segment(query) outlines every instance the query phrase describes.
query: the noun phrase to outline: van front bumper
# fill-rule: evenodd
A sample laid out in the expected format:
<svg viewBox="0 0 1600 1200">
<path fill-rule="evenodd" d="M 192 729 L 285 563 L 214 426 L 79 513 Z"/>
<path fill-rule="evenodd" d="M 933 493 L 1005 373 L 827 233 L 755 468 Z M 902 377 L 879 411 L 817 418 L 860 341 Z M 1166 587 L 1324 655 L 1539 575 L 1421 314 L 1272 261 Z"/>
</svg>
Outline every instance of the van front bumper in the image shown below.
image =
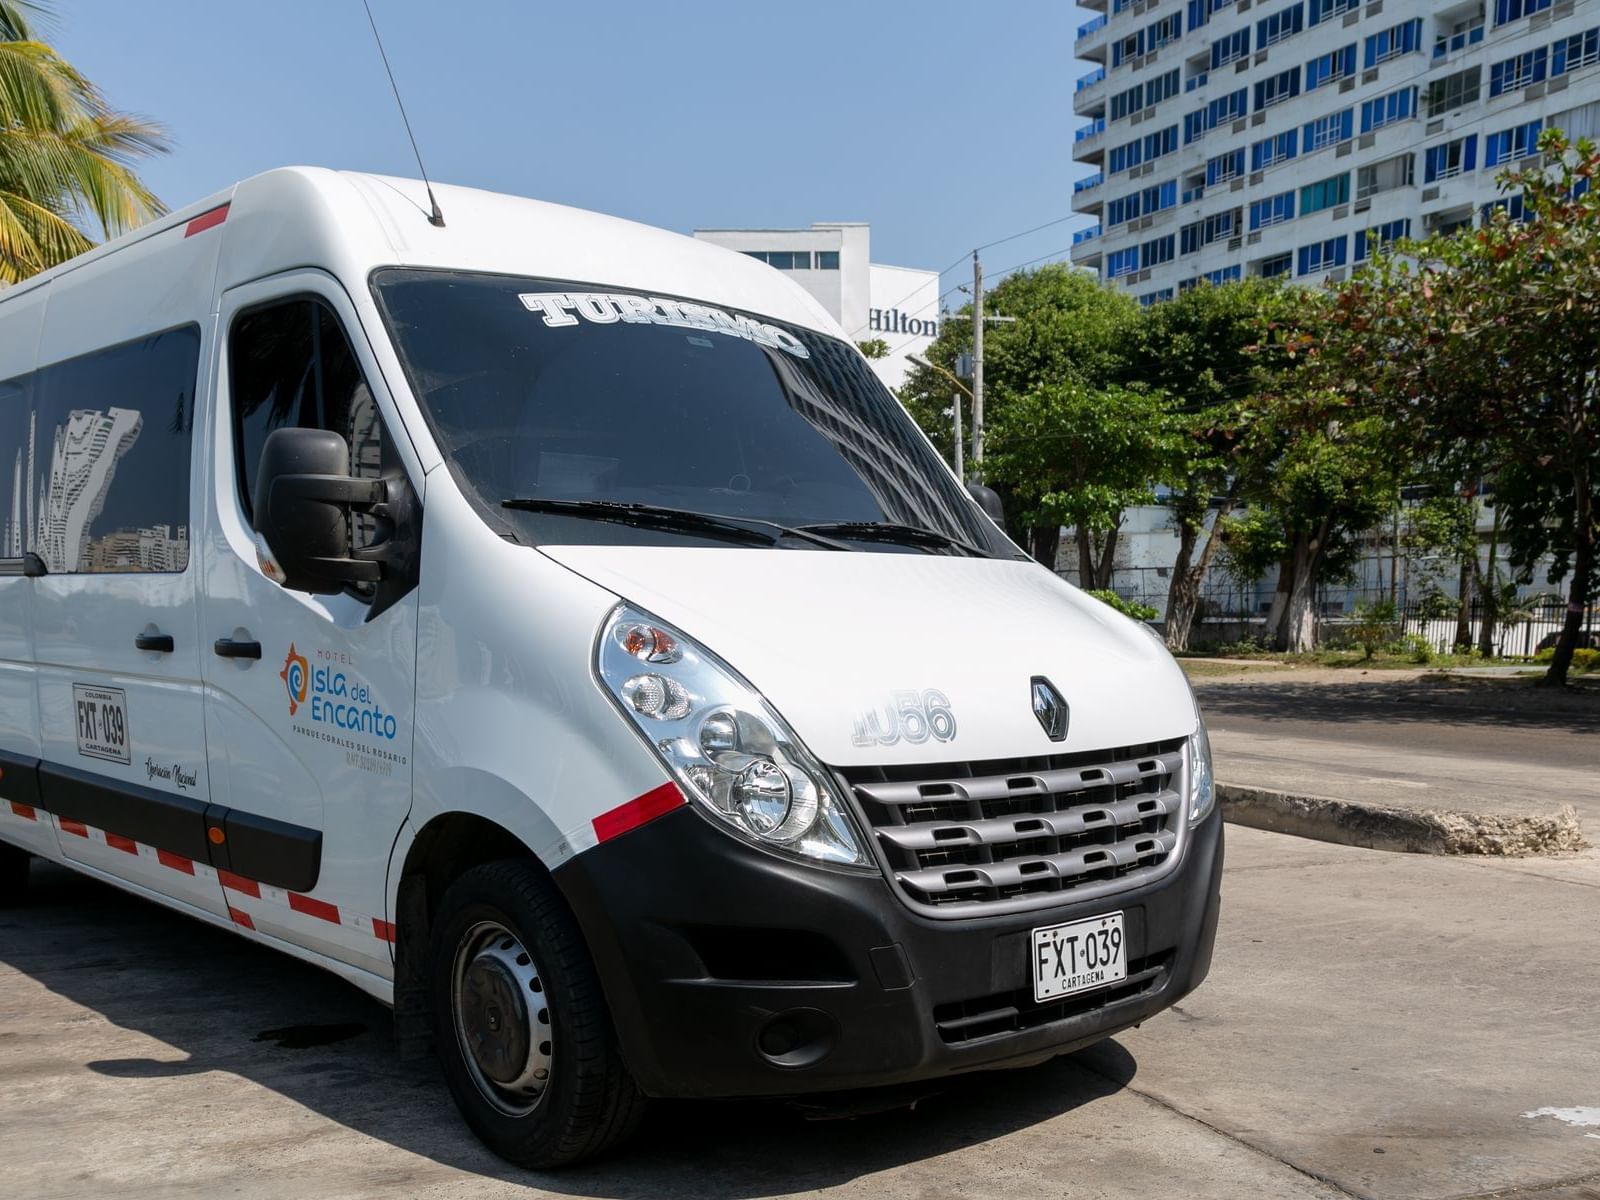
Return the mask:
<svg viewBox="0 0 1600 1200">
<path fill-rule="evenodd" d="M 606 994 L 626 1063 L 645 1094 L 663 1097 L 775 1096 L 920 1082 L 966 1071 L 1031 1064 L 1090 1045 L 1171 1006 L 1199 985 L 1209 969 L 1219 912 L 1224 837 L 1218 812 L 1191 830 L 1178 869 L 1153 883 L 1108 897 L 1000 917 L 932 921 L 912 913 L 881 875 L 843 873 L 770 855 L 731 837 L 686 806 L 575 857 L 554 876 L 581 924 Z M 1031 998 L 1030 930 L 1115 911 L 1124 912 L 1129 982 L 1041 1006 Z"/>
</svg>

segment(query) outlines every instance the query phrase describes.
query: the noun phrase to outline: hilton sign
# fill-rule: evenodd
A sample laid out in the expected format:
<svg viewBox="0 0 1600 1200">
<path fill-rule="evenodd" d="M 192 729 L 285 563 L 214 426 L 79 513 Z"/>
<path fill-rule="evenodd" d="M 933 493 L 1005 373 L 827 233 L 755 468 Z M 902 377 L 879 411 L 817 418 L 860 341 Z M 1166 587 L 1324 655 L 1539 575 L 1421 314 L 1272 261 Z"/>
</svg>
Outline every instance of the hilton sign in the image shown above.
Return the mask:
<svg viewBox="0 0 1600 1200">
<path fill-rule="evenodd" d="M 886 310 L 874 308 L 869 310 L 869 329 L 874 332 L 923 336 L 931 338 L 938 336 L 938 325 L 936 320 L 910 317 L 896 307 Z"/>
</svg>

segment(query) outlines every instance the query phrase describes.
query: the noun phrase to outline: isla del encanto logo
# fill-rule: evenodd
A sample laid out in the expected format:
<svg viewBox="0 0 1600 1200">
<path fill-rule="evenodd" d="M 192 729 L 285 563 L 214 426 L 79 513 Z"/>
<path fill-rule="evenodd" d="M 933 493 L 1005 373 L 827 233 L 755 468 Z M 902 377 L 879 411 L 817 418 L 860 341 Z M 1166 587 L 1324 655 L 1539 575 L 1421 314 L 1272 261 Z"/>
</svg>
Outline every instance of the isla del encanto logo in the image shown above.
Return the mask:
<svg viewBox="0 0 1600 1200">
<path fill-rule="evenodd" d="M 295 646 L 291 642 L 280 677 L 284 680 L 289 699 L 289 713 L 292 718 L 296 714 L 299 706 L 305 702 L 308 692 L 310 679 L 307 659 L 296 652 Z"/>
</svg>

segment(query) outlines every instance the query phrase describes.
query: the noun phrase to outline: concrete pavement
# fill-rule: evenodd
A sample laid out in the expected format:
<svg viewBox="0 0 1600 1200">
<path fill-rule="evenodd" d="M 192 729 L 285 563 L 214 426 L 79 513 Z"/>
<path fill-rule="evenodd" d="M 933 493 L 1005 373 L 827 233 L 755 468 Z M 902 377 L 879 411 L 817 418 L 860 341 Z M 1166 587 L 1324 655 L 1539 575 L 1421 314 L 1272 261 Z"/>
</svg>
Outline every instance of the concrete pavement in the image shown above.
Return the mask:
<svg viewBox="0 0 1600 1200">
<path fill-rule="evenodd" d="M 1600 839 L 1600 701 L 1587 710 L 1550 712 L 1457 708 L 1400 698 L 1405 679 L 1378 672 L 1362 677 L 1346 669 L 1330 680 L 1329 674 L 1251 672 L 1236 680 L 1198 679 L 1195 686 L 1211 732 L 1219 781 L 1296 797 L 1332 798 L 1367 809 L 1453 814 L 1462 833 L 1460 849 L 1521 852 L 1569 849 L 1581 843 L 1577 831 L 1587 829 L 1591 840 Z M 1364 844 L 1402 847 L 1345 835 L 1334 824 L 1321 835 Z M 1317 837 L 1316 828 L 1284 826 Z"/>
<path fill-rule="evenodd" d="M 910 1110 L 839 1122 L 807 1122 L 787 1109 L 759 1104 L 658 1105 L 638 1141 L 612 1160 L 553 1176 L 515 1172 L 482 1150 L 457 1119 L 432 1062 L 402 1063 L 391 1052 L 385 1011 L 330 976 L 56 869 L 44 870 L 35 902 L 0 918 L 0 1193 L 14 1197 L 493 1197 L 851 1196 L 1031 1200 L 1035 1197 L 1470 1197 L 1493 1193 L 1557 1200 L 1600 1193 L 1600 1130 L 1523 1112 L 1600 1106 L 1600 968 L 1593 945 L 1600 904 L 1600 856 L 1514 861 L 1388 855 L 1230 828 L 1223 924 L 1211 980 L 1179 1008 L 1086 1053 L 1026 1071 L 962 1080 Z"/>
</svg>

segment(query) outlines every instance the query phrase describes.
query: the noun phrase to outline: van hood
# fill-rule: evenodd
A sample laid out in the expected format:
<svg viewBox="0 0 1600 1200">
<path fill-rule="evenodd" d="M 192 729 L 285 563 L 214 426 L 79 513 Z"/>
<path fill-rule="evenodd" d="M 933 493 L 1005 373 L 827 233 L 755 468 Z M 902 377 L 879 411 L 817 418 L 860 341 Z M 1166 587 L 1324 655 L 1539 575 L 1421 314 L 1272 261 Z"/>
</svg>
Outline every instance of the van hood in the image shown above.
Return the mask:
<svg viewBox="0 0 1600 1200">
<path fill-rule="evenodd" d="M 874 552 L 838 553 L 757 549 L 546 545 L 541 552 L 691 637 L 725 660 L 769 700 L 816 756 L 835 766 L 941 763 L 1113 749 L 1192 734 L 1197 715 L 1182 672 L 1166 650 L 1132 622 L 1033 562 Z M 954 719 L 954 736 L 913 742 L 904 735 L 919 728 L 898 718 L 902 704 L 927 705 L 929 690 L 942 694 Z M 1052 742 L 1034 711 L 1034 678 L 1047 678 L 1071 709 L 1066 739 Z"/>
</svg>

